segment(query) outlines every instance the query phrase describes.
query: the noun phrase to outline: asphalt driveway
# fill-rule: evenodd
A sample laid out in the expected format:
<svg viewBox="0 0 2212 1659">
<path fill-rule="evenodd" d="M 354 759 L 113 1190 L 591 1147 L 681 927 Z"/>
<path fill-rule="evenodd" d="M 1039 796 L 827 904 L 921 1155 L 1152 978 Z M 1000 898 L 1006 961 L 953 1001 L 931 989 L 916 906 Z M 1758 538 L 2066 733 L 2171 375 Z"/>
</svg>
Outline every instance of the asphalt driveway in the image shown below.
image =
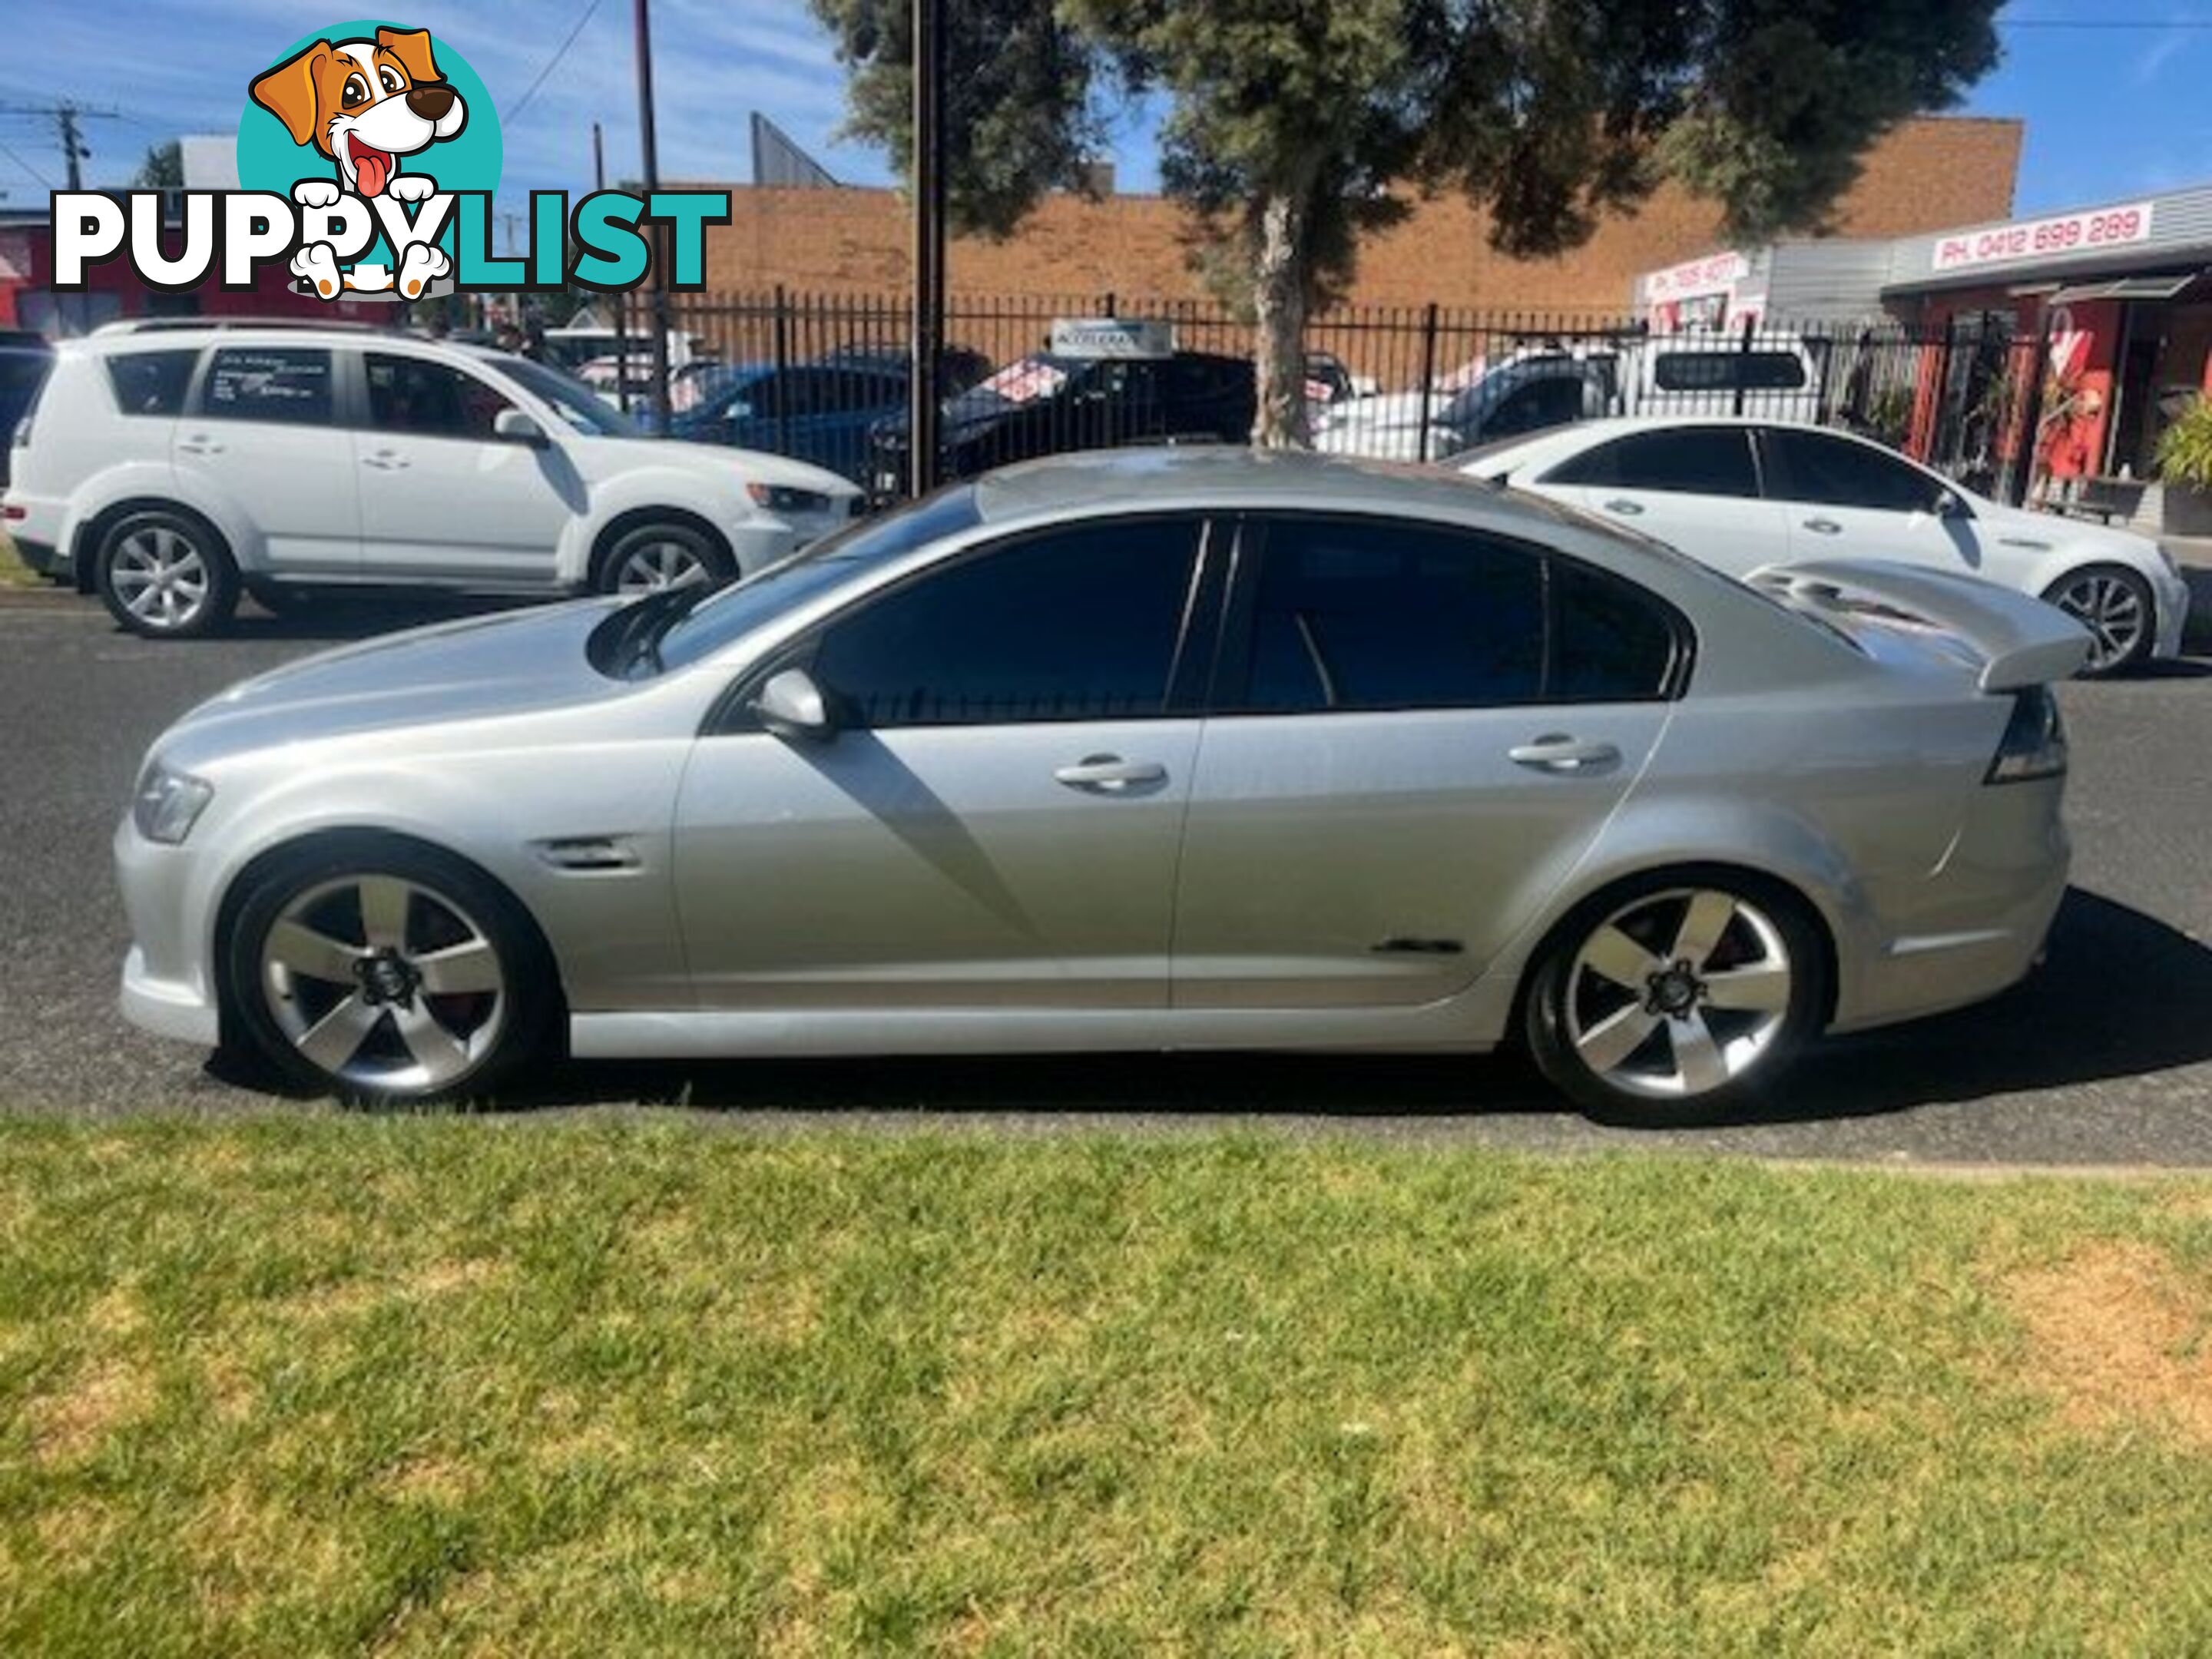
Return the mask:
<svg viewBox="0 0 2212 1659">
<path fill-rule="evenodd" d="M 2212 1164 L 2212 664 L 2191 664 L 2116 684 L 2070 686 L 2063 694 L 2075 747 L 2071 804 L 2077 885 L 2059 917 L 2046 969 L 1996 1003 L 1930 1022 L 1827 1044 L 1795 1073 L 1782 1115 L 1723 1130 L 1641 1135 L 1598 1129 L 1560 1111 L 1519 1060 L 1217 1056 L 566 1066 L 522 1108 L 544 1113 L 674 1103 L 709 1122 L 842 1122 L 895 1127 L 952 1119 L 1031 1133 L 1109 1126 L 1151 1132 L 1246 1119 L 1279 1127 L 1419 1137 L 1447 1136 L 1546 1148 L 1662 1143 L 1785 1156 L 2038 1164 Z M 107 844 L 145 745 L 178 713 L 230 682 L 342 639 L 438 615 L 417 607 L 337 607 L 300 622 L 246 617 L 234 638 L 198 644 L 154 645 L 118 635 L 94 603 L 44 594 L 0 597 L 0 1106 L 85 1112 L 301 1110 L 257 1079 L 211 1070 L 204 1055 L 139 1036 L 113 1012 L 113 985 L 127 934 L 107 871 Z"/>
</svg>

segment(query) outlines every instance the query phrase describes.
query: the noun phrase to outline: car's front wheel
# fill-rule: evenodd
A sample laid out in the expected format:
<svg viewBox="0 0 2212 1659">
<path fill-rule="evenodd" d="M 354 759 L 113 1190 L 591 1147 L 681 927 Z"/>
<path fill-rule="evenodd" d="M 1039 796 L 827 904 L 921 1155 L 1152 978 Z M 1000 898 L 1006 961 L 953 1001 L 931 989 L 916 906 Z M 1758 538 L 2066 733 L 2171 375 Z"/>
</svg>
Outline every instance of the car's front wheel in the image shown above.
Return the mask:
<svg viewBox="0 0 2212 1659">
<path fill-rule="evenodd" d="M 2092 635 L 2092 648 L 2081 673 L 2087 678 L 2115 674 L 2142 664 L 2154 648 L 2156 632 L 2154 600 L 2148 582 L 2136 572 L 2117 566 L 2098 566 L 2071 573 L 2051 586 L 2042 597 L 2080 623 Z"/>
<path fill-rule="evenodd" d="M 240 578 L 227 550 L 205 523 L 185 513 L 154 507 L 128 514 L 108 528 L 97 546 L 94 585 L 112 616 L 124 629 L 143 636 L 169 639 L 198 637 L 217 632 L 229 622 L 237 601 Z"/>
<path fill-rule="evenodd" d="M 637 596 L 670 587 L 718 585 L 738 574 L 731 555 L 711 537 L 693 525 L 673 521 L 640 525 L 618 536 L 599 563 L 596 585 L 601 592 Z"/>
<path fill-rule="evenodd" d="M 1801 901 L 1784 888 L 1731 872 L 1687 872 L 1650 877 L 1617 887 L 1581 909 L 1555 933 L 1535 970 L 1526 1001 L 1523 1034 L 1543 1075 L 1595 1119 L 1653 1126 L 1711 1121 L 1735 1115 L 1752 1106 L 1818 1029 L 1826 1006 L 1827 968 L 1822 937 Z"/>
<path fill-rule="evenodd" d="M 512 897 L 465 863 L 431 850 L 395 844 L 351 848 L 340 842 L 282 860 L 252 878 L 230 933 L 227 964 L 235 1021 L 255 1050 L 279 1073 L 302 1087 L 373 1104 L 483 1096 L 544 1047 L 560 1006 L 556 976 L 542 942 Z"/>
</svg>

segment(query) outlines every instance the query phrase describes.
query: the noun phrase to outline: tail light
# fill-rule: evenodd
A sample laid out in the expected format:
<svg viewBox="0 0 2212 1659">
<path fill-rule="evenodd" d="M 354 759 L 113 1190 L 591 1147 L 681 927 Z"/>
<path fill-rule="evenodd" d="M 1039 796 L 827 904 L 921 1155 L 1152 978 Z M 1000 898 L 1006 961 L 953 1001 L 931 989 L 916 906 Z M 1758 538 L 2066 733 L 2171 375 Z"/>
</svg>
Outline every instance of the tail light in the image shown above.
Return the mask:
<svg viewBox="0 0 2212 1659">
<path fill-rule="evenodd" d="M 2048 686 L 2038 686 L 2014 693 L 2014 708 L 1984 781 L 1992 785 L 2064 775 L 2068 764 L 2068 745 L 2057 701 Z"/>
</svg>

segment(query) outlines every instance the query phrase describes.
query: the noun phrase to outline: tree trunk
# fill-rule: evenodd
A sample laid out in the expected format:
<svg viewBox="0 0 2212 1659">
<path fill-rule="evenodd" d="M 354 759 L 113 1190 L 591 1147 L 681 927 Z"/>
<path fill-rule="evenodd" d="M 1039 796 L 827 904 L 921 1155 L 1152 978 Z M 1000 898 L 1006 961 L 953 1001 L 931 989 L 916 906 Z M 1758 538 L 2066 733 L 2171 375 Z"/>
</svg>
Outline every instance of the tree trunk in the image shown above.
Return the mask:
<svg viewBox="0 0 2212 1659">
<path fill-rule="evenodd" d="M 1289 448 L 1310 447 L 1304 341 L 1310 294 L 1309 204 L 1304 189 L 1265 193 L 1256 203 L 1253 295 L 1258 337 L 1256 417 L 1251 441 L 1261 448 Z"/>
</svg>

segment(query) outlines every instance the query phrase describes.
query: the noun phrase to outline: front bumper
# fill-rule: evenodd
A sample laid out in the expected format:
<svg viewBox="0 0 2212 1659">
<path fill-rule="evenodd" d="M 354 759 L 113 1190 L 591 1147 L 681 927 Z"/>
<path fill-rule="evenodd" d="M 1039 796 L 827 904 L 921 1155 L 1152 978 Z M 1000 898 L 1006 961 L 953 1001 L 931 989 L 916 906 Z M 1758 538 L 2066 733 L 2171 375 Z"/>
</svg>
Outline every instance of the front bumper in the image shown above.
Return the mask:
<svg viewBox="0 0 2212 1659">
<path fill-rule="evenodd" d="M 207 931 L 199 926 L 192 903 L 194 859 L 191 848 L 160 846 L 144 840 L 127 817 L 116 831 L 113 846 L 116 873 L 133 941 L 122 970 L 119 1009 L 129 1023 L 153 1035 L 211 1048 L 219 1042 L 221 1024 L 212 969 L 203 947 Z"/>
</svg>

